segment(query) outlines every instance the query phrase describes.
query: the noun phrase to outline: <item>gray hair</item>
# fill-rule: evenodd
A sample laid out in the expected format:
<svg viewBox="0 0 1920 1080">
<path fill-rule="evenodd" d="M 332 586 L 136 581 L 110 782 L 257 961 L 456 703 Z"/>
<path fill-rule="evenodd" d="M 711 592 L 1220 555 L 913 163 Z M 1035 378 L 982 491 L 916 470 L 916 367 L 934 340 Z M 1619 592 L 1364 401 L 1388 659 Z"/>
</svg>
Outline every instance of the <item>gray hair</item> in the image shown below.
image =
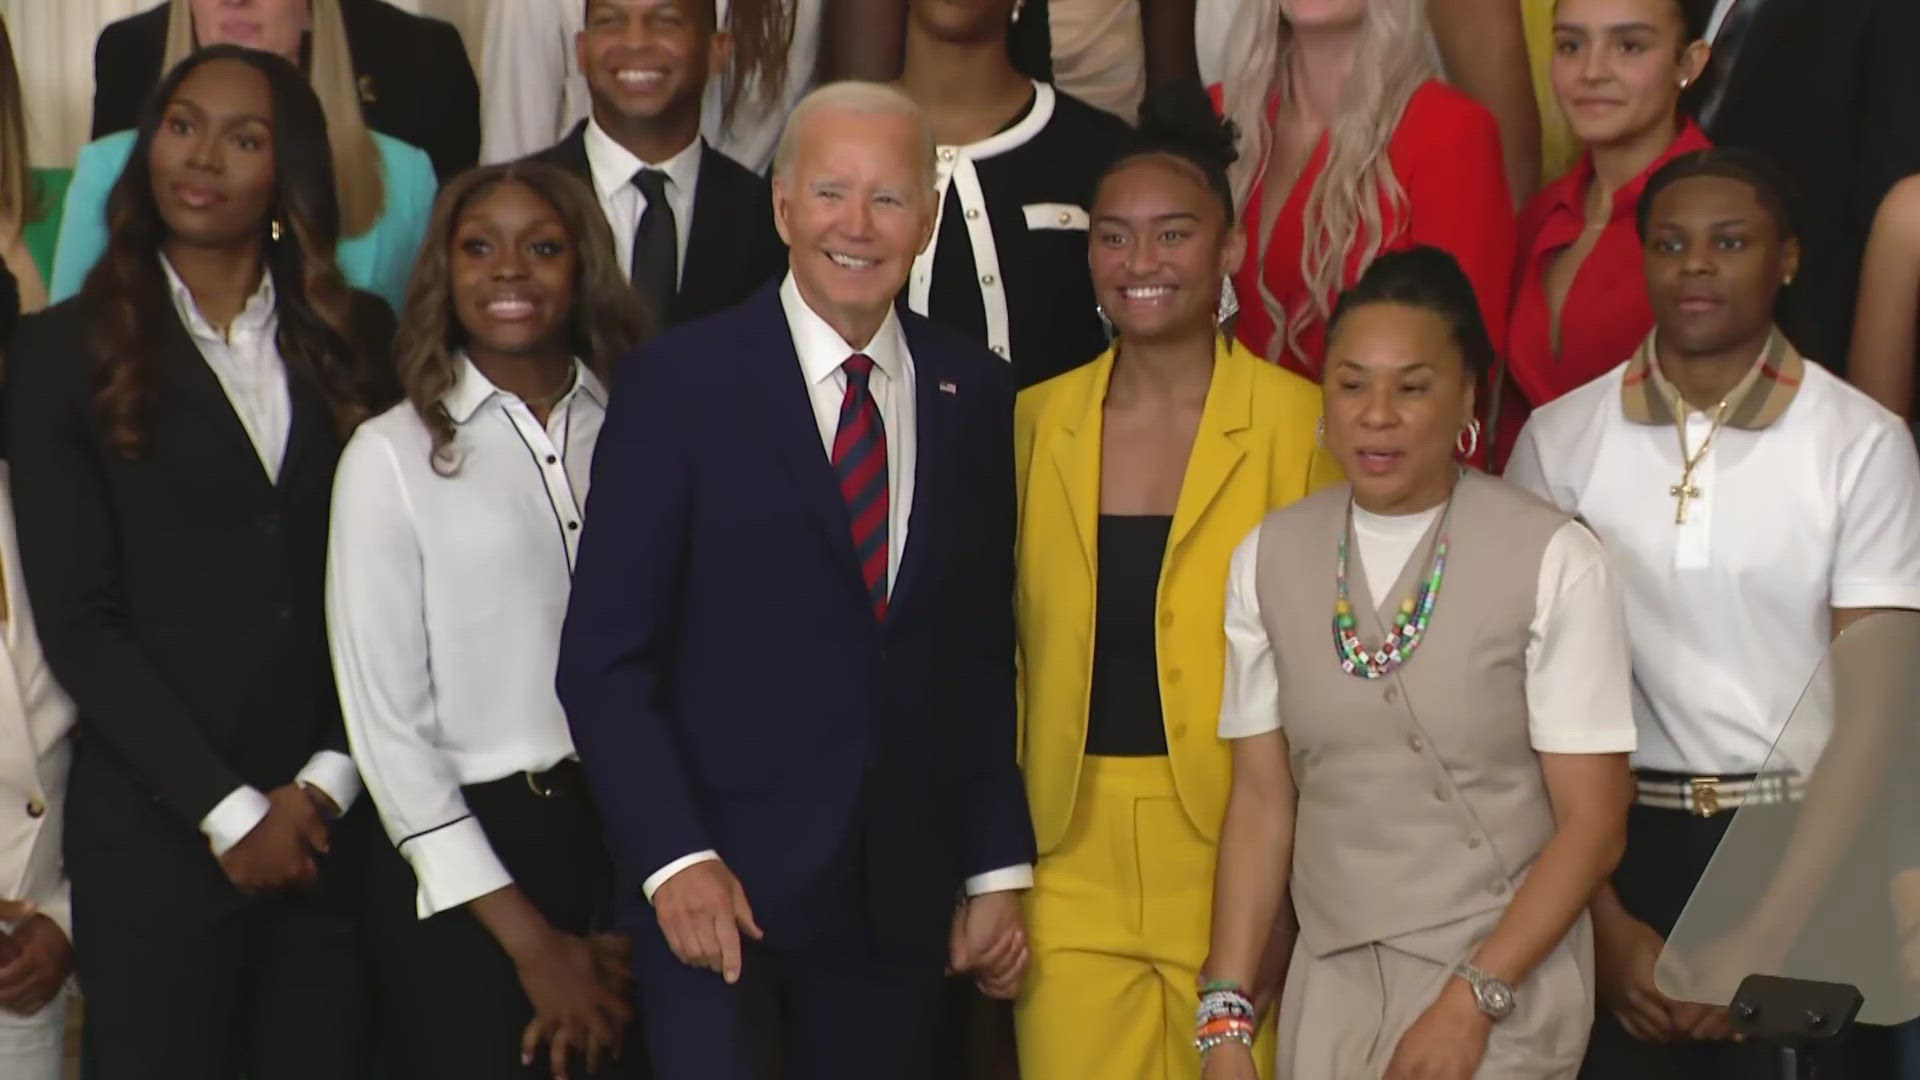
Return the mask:
<svg viewBox="0 0 1920 1080">
<path fill-rule="evenodd" d="M 932 127 L 920 106 L 904 92 L 889 84 L 855 80 L 845 80 L 822 85 L 805 95 L 792 110 L 777 145 L 774 162 L 775 173 L 790 182 L 790 169 L 806 122 L 816 112 L 828 110 L 863 116 L 892 115 L 905 118 L 914 125 L 919 149 L 916 155 L 929 189 L 934 186 L 936 173 L 936 145 Z"/>
</svg>

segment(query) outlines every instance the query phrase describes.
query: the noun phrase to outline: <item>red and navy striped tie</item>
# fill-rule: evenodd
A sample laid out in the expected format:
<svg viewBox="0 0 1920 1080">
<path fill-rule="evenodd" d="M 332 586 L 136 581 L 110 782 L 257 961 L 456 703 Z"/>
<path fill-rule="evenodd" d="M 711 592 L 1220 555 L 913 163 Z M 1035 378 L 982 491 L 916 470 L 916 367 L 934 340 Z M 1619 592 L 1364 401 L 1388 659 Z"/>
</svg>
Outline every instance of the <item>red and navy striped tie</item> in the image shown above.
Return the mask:
<svg viewBox="0 0 1920 1080">
<path fill-rule="evenodd" d="M 885 618 L 888 602 L 889 526 L 888 468 L 885 429 L 875 400 L 868 387 L 874 361 L 865 355 L 855 354 L 842 364 L 847 381 L 831 458 L 850 514 L 852 541 L 877 621 Z"/>
</svg>

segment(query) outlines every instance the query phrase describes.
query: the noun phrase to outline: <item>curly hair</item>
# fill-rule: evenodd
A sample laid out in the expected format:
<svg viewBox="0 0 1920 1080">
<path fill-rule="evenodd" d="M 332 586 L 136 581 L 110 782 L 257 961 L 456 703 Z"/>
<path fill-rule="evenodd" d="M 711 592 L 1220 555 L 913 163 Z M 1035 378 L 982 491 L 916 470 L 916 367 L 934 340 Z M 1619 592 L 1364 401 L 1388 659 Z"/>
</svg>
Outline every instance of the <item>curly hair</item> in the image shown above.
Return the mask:
<svg viewBox="0 0 1920 1080">
<path fill-rule="evenodd" d="M 109 444 L 126 459 L 137 459 L 143 450 L 154 327 L 175 318 L 159 257 L 170 231 L 155 198 L 150 158 L 152 144 L 166 110 L 189 75 L 206 63 L 223 60 L 241 62 L 261 73 L 270 89 L 274 191 L 270 212 L 257 223 L 264 267 L 276 283 L 277 348 L 291 380 L 314 387 L 327 403 L 342 437 L 369 414 L 354 322 L 352 293 L 334 262 L 341 227 L 324 113 L 307 81 L 294 66 L 279 56 L 231 45 L 215 45 L 191 55 L 165 77 L 144 108 L 129 161 L 108 198 L 108 249 L 82 285 L 81 301 L 94 316 L 91 341 L 96 374 L 96 407 Z M 275 221 L 282 225 L 280 238 L 271 238 Z"/>
<path fill-rule="evenodd" d="M 577 177 L 557 167 L 531 160 L 474 168 L 450 181 L 438 196 L 411 279 L 395 343 L 395 360 L 406 396 L 432 436 L 431 465 L 440 475 L 453 475 L 459 467 L 453 445 L 457 429 L 441 400 L 456 382 L 459 354 L 467 344 L 466 331 L 458 319 L 451 279 L 451 249 L 463 215 L 475 200 L 504 183 L 521 183 L 550 204 L 560 218 L 575 252 L 575 292 L 569 317 L 568 348 L 594 373 L 605 380 L 614 361 L 651 333 L 654 322 L 618 264 L 613 236 L 594 195 Z"/>
</svg>

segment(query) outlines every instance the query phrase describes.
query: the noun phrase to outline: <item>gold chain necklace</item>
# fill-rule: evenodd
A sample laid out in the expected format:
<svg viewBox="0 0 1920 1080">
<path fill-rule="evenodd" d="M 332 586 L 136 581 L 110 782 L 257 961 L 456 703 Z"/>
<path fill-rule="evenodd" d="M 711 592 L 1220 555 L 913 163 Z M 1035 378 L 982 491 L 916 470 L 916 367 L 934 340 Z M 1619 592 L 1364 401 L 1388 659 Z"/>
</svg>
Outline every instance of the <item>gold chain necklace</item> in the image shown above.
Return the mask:
<svg viewBox="0 0 1920 1080">
<path fill-rule="evenodd" d="M 1675 400 L 1676 428 L 1683 467 L 1683 474 L 1679 483 L 1670 487 L 1669 494 L 1677 499 L 1675 524 L 1685 525 L 1690 502 L 1701 497 L 1703 493 L 1692 481 L 1694 473 L 1706 455 L 1723 424 L 1728 405 L 1724 399 L 1716 406 L 1708 432 L 1697 450 L 1690 453 L 1687 443 L 1687 406 L 1683 397 L 1676 393 Z"/>
</svg>

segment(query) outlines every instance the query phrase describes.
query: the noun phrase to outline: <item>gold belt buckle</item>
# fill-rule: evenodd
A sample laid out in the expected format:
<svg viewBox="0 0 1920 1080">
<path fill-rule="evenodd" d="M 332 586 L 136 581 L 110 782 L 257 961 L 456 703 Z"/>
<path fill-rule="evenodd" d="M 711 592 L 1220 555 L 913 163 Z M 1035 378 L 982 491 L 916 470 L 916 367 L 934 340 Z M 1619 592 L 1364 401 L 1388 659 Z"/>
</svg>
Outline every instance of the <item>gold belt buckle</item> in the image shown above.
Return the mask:
<svg viewBox="0 0 1920 1080">
<path fill-rule="evenodd" d="M 1689 791 L 1693 812 L 1702 818 L 1716 816 L 1721 809 L 1718 787 L 1720 781 L 1718 777 L 1694 777 L 1689 782 Z"/>
</svg>

